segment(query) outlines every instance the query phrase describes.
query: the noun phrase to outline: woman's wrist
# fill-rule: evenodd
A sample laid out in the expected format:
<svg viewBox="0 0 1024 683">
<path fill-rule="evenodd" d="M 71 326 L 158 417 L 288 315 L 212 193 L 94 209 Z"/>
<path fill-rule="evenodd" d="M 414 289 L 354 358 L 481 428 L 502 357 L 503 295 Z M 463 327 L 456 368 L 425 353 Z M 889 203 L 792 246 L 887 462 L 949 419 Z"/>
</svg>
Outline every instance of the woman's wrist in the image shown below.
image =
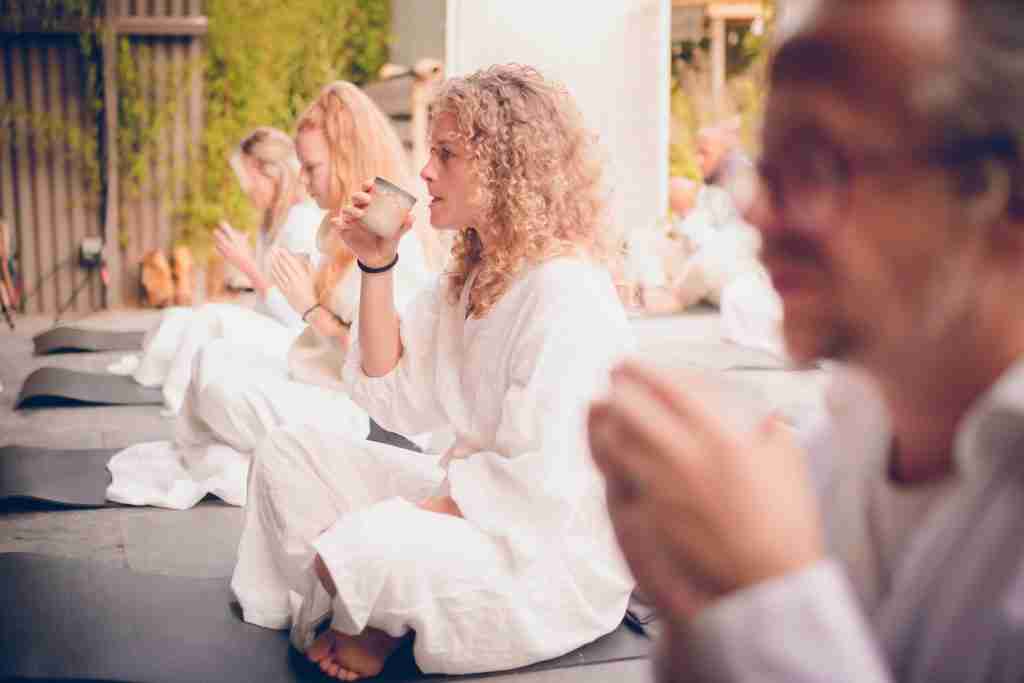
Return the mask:
<svg viewBox="0 0 1024 683">
<path fill-rule="evenodd" d="M 339 330 L 341 335 L 347 336 L 350 326 L 343 321 L 337 316 L 321 305 L 317 304 L 310 313 L 307 319 L 309 323 L 320 333 L 325 336 L 339 336 Z"/>
<path fill-rule="evenodd" d="M 302 322 L 309 324 L 313 321 L 309 318 L 319 310 L 322 309 L 322 305 L 318 301 L 310 306 L 300 310 Z"/>
<path fill-rule="evenodd" d="M 244 268 L 239 268 L 248 279 L 254 290 L 261 296 L 265 297 L 271 288 L 271 284 L 266 276 L 257 268 L 253 265 L 252 267 Z"/>
<path fill-rule="evenodd" d="M 398 262 L 398 254 L 397 250 L 390 254 L 375 258 L 367 259 L 357 258 L 357 262 L 363 272 L 374 271 L 386 272 Z"/>
</svg>

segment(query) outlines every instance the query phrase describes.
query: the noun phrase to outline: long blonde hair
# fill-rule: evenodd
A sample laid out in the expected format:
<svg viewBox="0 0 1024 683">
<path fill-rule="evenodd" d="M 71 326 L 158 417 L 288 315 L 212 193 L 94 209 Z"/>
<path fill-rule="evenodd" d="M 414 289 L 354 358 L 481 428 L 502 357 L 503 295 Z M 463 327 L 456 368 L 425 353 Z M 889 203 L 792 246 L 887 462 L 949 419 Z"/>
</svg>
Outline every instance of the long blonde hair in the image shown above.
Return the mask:
<svg viewBox="0 0 1024 683">
<path fill-rule="evenodd" d="M 564 87 L 545 79 L 535 68 L 514 64 L 493 66 L 463 77 L 449 79 L 441 85 L 431 111 L 431 124 L 442 114 L 453 115 L 459 141 L 467 148 L 479 186 L 474 203 L 481 208 L 481 220 L 490 232 L 480 235 L 475 228 L 464 229 L 456 236 L 449 268 L 449 294 L 454 302 L 475 270 L 470 315 L 481 318 L 507 290 L 516 276 L 527 267 L 561 255 L 578 254 L 604 264 L 610 256 L 603 171 L 594 136 L 586 130 L 577 107 Z"/>
<path fill-rule="evenodd" d="M 324 219 L 329 221 L 332 216 L 365 181 L 377 176 L 385 177 L 406 188 L 411 185 L 404 152 L 396 132 L 388 119 L 361 89 L 346 81 L 335 81 L 324 87 L 318 96 L 297 119 L 297 134 L 310 130 L 320 130 L 328 144 L 330 181 L 329 192 L 330 211 Z M 325 260 L 316 276 L 316 290 L 321 303 L 326 303 L 334 287 L 354 265 L 355 257 L 349 249 L 343 247 L 331 258 Z"/>
<path fill-rule="evenodd" d="M 229 159 L 230 164 L 243 188 L 249 183 L 248 173 L 241 161 L 243 157 L 249 157 L 257 163 L 264 174 L 271 178 L 275 186 L 274 195 L 271 206 L 264 212 L 261 228 L 264 235 L 272 237 L 285 221 L 289 210 L 297 198 L 304 196 L 299 175 L 300 166 L 296 154 L 293 140 L 281 130 L 266 125 L 255 129 L 244 138 Z"/>
</svg>

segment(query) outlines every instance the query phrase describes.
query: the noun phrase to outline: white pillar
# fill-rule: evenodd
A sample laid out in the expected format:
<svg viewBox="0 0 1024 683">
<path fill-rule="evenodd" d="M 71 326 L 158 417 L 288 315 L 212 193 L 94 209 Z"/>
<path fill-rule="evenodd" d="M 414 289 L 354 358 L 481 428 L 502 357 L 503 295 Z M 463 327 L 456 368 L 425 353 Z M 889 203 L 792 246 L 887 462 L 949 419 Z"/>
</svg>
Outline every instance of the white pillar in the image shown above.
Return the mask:
<svg viewBox="0 0 1024 683">
<path fill-rule="evenodd" d="M 711 64 L 712 92 L 714 107 L 716 111 L 716 117 L 722 116 L 724 111 L 724 100 L 726 77 L 726 22 L 724 17 L 714 15 L 711 20 Z"/>
<path fill-rule="evenodd" d="M 621 230 L 652 228 L 667 213 L 670 0 L 603 0 L 599 2 L 556 0 L 447 0 L 446 74 L 463 75 L 494 63 L 516 62 L 535 66 L 547 76 L 565 84 L 575 97 L 589 127 L 599 135 L 608 161 L 608 175 L 614 191 L 613 214 Z"/>
</svg>

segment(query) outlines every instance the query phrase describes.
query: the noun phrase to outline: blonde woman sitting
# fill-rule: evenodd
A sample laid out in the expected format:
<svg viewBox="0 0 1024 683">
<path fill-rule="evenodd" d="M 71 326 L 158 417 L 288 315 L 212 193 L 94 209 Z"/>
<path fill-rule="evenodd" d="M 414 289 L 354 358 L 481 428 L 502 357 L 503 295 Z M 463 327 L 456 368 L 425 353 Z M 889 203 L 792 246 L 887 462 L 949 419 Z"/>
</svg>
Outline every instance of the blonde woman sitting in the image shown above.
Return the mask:
<svg viewBox="0 0 1024 683">
<path fill-rule="evenodd" d="M 292 628 L 292 642 L 329 675 L 346 681 L 376 675 L 402 640 L 412 639 L 416 663 L 425 672 L 463 673 L 507 669 L 561 655 L 614 630 L 622 618 L 633 583 L 616 546 L 606 511 L 603 485 L 591 463 L 584 439 L 584 413 L 590 399 L 605 386 L 608 366 L 633 347 L 633 336 L 605 264 L 605 208 L 594 144 L 567 92 L 525 66 L 500 66 L 444 83 L 432 108 L 429 161 L 421 173 L 432 196 L 429 215 L 435 228 L 458 231 L 448 272 L 399 314 L 394 298 L 400 238 L 380 239 L 361 225 L 371 186 L 355 196 L 338 228 L 360 263 L 362 286 L 358 324 L 341 376 L 351 398 L 386 429 L 408 434 L 451 427 L 457 440 L 442 458 L 359 440 L 323 424 L 296 423 L 275 431 L 256 449 L 233 589 L 247 621 L 273 628 Z M 329 613 L 329 627 L 314 639 L 317 624 Z"/>
<path fill-rule="evenodd" d="M 252 450 L 272 428 L 296 419 L 334 428 L 357 440 L 368 436 L 369 417 L 349 399 L 341 382 L 341 371 L 358 307 L 360 279 L 353 254 L 326 221 L 321 232 L 322 264 L 316 272 L 310 262 L 282 247 L 271 255 L 270 277 L 276 292 L 286 300 L 297 318 L 309 324 L 284 353 L 270 355 L 229 338 L 210 340 L 196 354 L 173 441 L 138 444 L 114 456 L 108 466 L 113 476 L 107 498 L 123 503 L 156 505 L 180 509 L 192 506 L 208 492 L 238 506 L 245 503 L 246 475 Z M 381 175 L 408 186 L 410 181 L 401 144 L 389 121 L 359 88 L 349 83 L 339 82 L 328 85 L 298 120 L 296 142 L 303 183 L 320 208 L 336 216 L 363 177 Z M 419 239 L 402 242 L 402 268 L 395 277 L 398 301 L 408 301 L 428 281 Z"/>
<path fill-rule="evenodd" d="M 171 414 L 179 411 L 191 373 L 192 360 L 199 348 L 212 339 L 223 338 L 260 350 L 265 355 L 283 357 L 289 345 L 304 327 L 299 313 L 295 312 L 270 277 L 269 255 L 278 247 L 316 259 L 315 234 L 324 214 L 306 195 L 299 180 L 299 165 L 292 140 L 284 133 L 271 127 L 260 127 L 244 138 L 229 161 L 246 195 L 255 206 L 264 212 L 256 253 L 250 249 L 247 238 L 223 221 L 215 234 L 215 246 L 225 260 L 246 275 L 259 295 L 255 308 L 234 304 L 206 304 L 197 309 L 173 308 L 166 310 L 158 326 L 148 335 L 133 378 L 143 386 L 162 386 L 165 404 Z"/>
</svg>

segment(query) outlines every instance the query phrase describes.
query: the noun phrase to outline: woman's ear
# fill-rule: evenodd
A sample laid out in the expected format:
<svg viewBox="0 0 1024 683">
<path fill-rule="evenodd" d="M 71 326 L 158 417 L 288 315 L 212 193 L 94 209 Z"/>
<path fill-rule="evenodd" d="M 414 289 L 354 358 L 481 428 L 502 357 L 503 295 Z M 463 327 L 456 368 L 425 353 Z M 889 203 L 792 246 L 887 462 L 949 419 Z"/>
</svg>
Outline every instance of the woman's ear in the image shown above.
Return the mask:
<svg viewBox="0 0 1024 683">
<path fill-rule="evenodd" d="M 281 179 L 281 169 L 275 164 L 265 161 L 260 163 L 260 169 L 262 173 L 272 179 L 277 180 Z"/>
</svg>

